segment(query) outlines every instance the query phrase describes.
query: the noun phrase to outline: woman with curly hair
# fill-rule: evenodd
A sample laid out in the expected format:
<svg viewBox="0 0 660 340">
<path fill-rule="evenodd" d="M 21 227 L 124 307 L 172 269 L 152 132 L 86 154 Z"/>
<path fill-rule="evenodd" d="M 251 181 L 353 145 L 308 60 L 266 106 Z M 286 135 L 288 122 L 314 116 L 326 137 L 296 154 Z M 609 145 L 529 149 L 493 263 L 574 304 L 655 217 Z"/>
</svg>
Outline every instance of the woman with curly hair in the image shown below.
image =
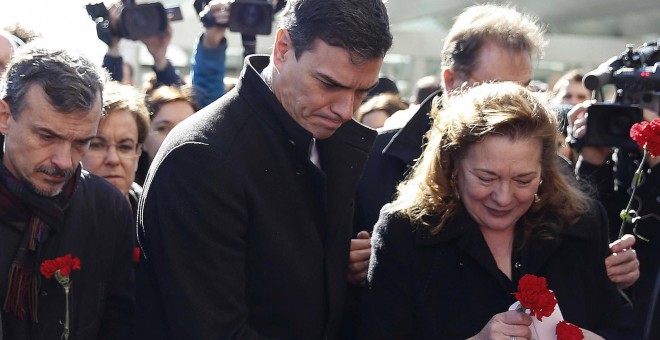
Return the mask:
<svg viewBox="0 0 660 340">
<path fill-rule="evenodd" d="M 530 339 L 531 318 L 524 313 L 506 310 L 516 301 L 513 294 L 522 275 L 531 274 L 547 278 L 548 285 L 555 293 L 564 319 L 581 327 L 586 338 L 616 337 L 629 330 L 624 315 L 624 306 L 615 285 L 608 278 L 603 260 L 608 254 L 608 223 L 603 207 L 591 199 L 568 177 L 560 170 L 556 154 L 556 117 L 541 98 L 520 85 L 509 83 L 485 83 L 448 98 L 433 114 L 433 126 L 427 135 L 428 145 L 409 178 L 399 186 L 396 200 L 383 208 L 372 239 L 373 252 L 369 270 L 362 338 L 425 339 L 475 338 L 480 339 Z"/>
</svg>

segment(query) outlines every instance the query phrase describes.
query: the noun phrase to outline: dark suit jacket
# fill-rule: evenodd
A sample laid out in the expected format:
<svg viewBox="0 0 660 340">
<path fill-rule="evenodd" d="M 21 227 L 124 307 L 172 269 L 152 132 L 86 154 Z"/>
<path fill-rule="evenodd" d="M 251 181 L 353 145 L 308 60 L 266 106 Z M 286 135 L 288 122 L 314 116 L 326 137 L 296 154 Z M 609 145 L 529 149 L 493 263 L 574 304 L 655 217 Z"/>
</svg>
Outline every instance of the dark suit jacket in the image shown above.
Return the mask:
<svg viewBox="0 0 660 340">
<path fill-rule="evenodd" d="M 363 339 L 463 339 L 476 335 L 494 315 L 506 311 L 515 300 L 511 293 L 516 292 L 518 279 L 528 273 L 547 278 L 548 288 L 555 292 L 564 320 L 603 335 L 608 339 L 627 338 L 631 313 L 626 313 L 622 300 L 615 286 L 607 277 L 603 259 L 608 255 L 607 219 L 601 204 L 594 202 L 592 210 L 575 225 L 564 229 L 554 240 L 532 238 L 523 243 L 520 228 L 515 238 L 512 259 L 512 281 L 499 270 L 476 223 L 465 211 L 460 212 L 442 231 L 432 236 L 426 228 L 411 225 L 409 219 L 399 213 L 383 213 L 374 231 L 373 242 L 374 251 L 370 264 L 368 289 L 363 298 L 365 314 L 361 335 Z"/>
<path fill-rule="evenodd" d="M 323 171 L 308 160 L 312 135 L 294 122 L 258 74 L 269 62 L 265 55 L 248 58 L 236 88 L 174 129 L 155 158 L 145 184 L 139 211 L 141 242 L 147 259 L 144 268 L 156 297 L 162 304 L 160 320 L 143 320 L 141 326 L 149 333 L 161 326 L 173 339 L 284 338 L 308 339 L 333 338 L 340 320 L 346 283 L 354 196 L 357 182 L 376 133 L 354 121 L 346 122 L 331 138 L 317 141 Z"/>
</svg>

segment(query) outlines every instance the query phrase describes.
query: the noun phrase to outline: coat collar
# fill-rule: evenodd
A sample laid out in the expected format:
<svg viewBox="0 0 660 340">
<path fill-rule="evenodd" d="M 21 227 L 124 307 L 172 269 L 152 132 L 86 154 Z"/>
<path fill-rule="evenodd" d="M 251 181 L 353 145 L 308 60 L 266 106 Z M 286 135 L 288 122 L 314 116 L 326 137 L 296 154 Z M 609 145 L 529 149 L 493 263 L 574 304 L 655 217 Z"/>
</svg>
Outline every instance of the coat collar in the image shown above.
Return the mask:
<svg viewBox="0 0 660 340">
<path fill-rule="evenodd" d="M 420 156 L 423 149 L 424 140 L 424 136 L 431 125 L 431 119 L 429 115 L 432 105 L 433 99 L 438 95 L 442 93 L 440 89 L 425 99 L 417 111 L 404 127 L 399 130 L 392 138 L 388 145 L 383 149 L 382 153 L 399 159 L 409 166 L 413 165 L 415 160 Z"/>
<path fill-rule="evenodd" d="M 310 147 L 312 140 L 312 134 L 297 123 L 285 109 L 278 100 L 275 95 L 260 75 L 261 71 L 268 66 L 270 60 L 268 55 L 253 55 L 246 58 L 244 67 L 241 74 L 241 79 L 237 85 L 239 95 L 245 99 L 245 100 L 261 118 L 275 129 L 282 131 L 286 142 L 296 149 L 304 158 L 309 159 L 310 153 Z"/>
</svg>

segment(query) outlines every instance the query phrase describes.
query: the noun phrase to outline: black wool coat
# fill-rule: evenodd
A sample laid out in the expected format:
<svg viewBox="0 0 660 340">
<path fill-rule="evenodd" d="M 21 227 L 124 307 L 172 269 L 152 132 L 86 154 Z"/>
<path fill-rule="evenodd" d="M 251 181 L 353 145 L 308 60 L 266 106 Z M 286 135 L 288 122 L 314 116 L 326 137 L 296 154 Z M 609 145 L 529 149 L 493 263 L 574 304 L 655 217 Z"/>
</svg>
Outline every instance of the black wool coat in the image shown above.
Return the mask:
<svg viewBox="0 0 660 340">
<path fill-rule="evenodd" d="M 266 56 L 249 57 L 236 88 L 177 126 L 168 137 L 153 162 L 146 181 L 138 212 L 140 240 L 146 259 L 146 265 L 140 264 L 140 284 L 148 283 L 156 298 L 151 301 L 140 296 L 140 308 L 148 317 L 139 321 L 147 338 L 198 339 L 238 339 L 281 338 L 310 339 L 333 338 L 340 320 L 347 277 L 347 267 L 352 225 L 353 199 L 357 182 L 376 133 L 354 121 L 347 122 L 328 139 L 316 141 L 322 164 L 322 171 L 309 160 L 311 134 L 298 125 L 284 109 L 258 74 L 269 63 Z M 165 334 L 155 334 L 158 329 L 163 329 Z"/>
</svg>

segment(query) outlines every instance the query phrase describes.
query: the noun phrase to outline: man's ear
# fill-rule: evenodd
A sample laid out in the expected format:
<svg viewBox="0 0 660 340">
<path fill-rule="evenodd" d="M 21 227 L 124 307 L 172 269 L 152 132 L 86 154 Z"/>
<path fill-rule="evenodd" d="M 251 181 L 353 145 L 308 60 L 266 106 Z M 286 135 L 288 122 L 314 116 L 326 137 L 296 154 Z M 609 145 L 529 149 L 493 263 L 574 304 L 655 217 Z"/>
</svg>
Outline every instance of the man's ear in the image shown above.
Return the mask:
<svg viewBox="0 0 660 340">
<path fill-rule="evenodd" d="M 445 68 L 442 73 L 443 80 L 444 84 L 444 90 L 448 92 L 456 87 L 454 83 L 457 79 L 455 72 L 450 68 Z"/>
<path fill-rule="evenodd" d="M 6 101 L 2 100 L 0 100 L 0 134 L 1 132 L 4 136 L 8 133 L 9 127 L 9 120 L 11 117 L 11 111 L 9 106 Z"/>
<path fill-rule="evenodd" d="M 276 35 L 275 42 L 273 48 L 273 62 L 276 68 L 280 70 L 286 59 L 292 57 L 296 57 L 291 53 L 286 52 L 293 52 L 293 45 L 289 33 L 286 29 L 278 29 Z"/>
</svg>

